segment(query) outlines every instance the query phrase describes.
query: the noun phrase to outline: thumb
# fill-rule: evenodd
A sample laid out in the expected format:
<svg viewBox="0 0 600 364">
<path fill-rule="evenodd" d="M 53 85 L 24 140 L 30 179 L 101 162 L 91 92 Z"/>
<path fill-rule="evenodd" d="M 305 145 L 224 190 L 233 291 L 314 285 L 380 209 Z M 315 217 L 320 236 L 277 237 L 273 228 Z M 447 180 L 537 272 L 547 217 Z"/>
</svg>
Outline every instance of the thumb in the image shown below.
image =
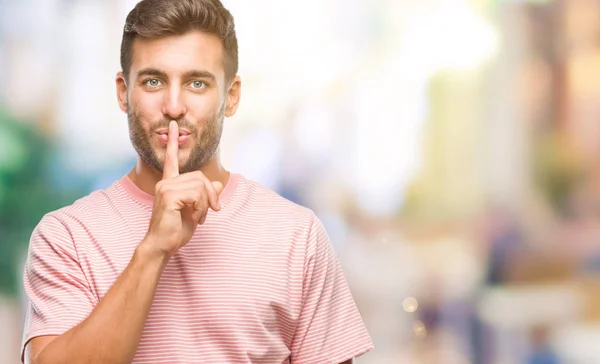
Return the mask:
<svg viewBox="0 0 600 364">
<path fill-rule="evenodd" d="M 223 183 L 221 183 L 217 181 L 213 181 L 211 182 L 214 188 L 218 195 L 220 195 L 224 188 L 222 184 Z"/>
</svg>

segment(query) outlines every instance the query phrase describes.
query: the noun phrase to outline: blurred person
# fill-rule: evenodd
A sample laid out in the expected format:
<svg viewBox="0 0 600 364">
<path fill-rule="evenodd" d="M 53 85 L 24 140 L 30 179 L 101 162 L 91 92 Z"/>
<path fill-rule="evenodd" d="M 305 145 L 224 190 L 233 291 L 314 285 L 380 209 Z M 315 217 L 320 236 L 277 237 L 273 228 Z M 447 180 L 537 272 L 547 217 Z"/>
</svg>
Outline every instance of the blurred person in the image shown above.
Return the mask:
<svg viewBox="0 0 600 364">
<path fill-rule="evenodd" d="M 234 116 L 240 99 L 241 81 L 237 75 L 238 61 L 237 40 L 232 16 L 218 0 L 142 0 L 126 18 L 121 47 L 121 69 L 116 78 L 118 103 L 128 117 L 131 142 L 139 157 L 134 169 L 105 189 L 96 191 L 71 205 L 46 214 L 32 233 L 23 284 L 30 302 L 24 331 L 22 360 L 34 363 L 319 363 L 351 363 L 355 357 L 371 350 L 373 346 L 323 225 L 311 210 L 293 203 L 241 175 L 227 171 L 220 163 L 219 148 L 224 118 Z"/>
</svg>

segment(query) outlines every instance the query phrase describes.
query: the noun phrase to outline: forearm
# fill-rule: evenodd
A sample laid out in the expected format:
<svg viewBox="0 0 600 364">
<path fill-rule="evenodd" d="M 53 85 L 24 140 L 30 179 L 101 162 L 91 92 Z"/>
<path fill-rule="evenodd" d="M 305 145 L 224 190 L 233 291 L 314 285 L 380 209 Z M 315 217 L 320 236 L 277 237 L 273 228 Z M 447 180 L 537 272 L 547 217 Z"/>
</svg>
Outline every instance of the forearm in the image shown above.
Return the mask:
<svg viewBox="0 0 600 364">
<path fill-rule="evenodd" d="M 167 260 L 160 255 L 151 253 L 141 245 L 136 251 L 129 264 L 111 288 L 88 317 L 78 325 L 55 339 L 46 346 L 35 360 L 33 364 L 84 363 L 130 363 L 133 358 L 149 312 L 160 277 Z"/>
</svg>

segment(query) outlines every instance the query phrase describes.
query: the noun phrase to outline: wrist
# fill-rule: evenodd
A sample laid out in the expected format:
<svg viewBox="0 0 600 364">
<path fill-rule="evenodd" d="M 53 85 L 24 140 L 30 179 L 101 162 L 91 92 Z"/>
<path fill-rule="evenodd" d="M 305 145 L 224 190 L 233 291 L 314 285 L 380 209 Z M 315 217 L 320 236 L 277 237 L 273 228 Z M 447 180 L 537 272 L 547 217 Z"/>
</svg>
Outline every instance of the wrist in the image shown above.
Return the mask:
<svg viewBox="0 0 600 364">
<path fill-rule="evenodd" d="M 170 259 L 171 255 L 163 249 L 156 248 L 156 244 L 153 243 L 151 237 L 147 237 L 137 246 L 134 256 L 145 262 L 153 263 L 154 264 L 158 264 L 162 267 L 166 266 L 166 265 Z"/>
</svg>

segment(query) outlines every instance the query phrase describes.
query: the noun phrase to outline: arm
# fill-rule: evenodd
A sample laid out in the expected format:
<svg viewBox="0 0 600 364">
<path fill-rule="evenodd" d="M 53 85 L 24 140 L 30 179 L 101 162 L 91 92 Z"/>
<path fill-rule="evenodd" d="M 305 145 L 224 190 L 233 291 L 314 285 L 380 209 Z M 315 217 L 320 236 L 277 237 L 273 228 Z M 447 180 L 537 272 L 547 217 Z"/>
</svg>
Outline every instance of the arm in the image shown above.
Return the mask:
<svg viewBox="0 0 600 364">
<path fill-rule="evenodd" d="M 92 363 L 96 362 L 127 363 L 131 362 L 135 353 L 161 274 L 167 262 L 164 256 L 156 254 L 145 248 L 146 244 L 141 244 L 135 253 L 130 263 L 106 295 L 100 302 L 88 318 L 61 336 L 49 336 L 34 338 L 29 343 L 27 356 L 32 364 L 71 363 L 79 362 Z"/>
<path fill-rule="evenodd" d="M 299 319 L 291 346 L 291 363 L 298 364 L 351 364 L 355 358 L 373 349 L 373 344 L 354 301 L 340 264 L 323 225 L 314 215 L 313 221 L 308 237 L 305 256 L 301 303 Z"/>
</svg>

